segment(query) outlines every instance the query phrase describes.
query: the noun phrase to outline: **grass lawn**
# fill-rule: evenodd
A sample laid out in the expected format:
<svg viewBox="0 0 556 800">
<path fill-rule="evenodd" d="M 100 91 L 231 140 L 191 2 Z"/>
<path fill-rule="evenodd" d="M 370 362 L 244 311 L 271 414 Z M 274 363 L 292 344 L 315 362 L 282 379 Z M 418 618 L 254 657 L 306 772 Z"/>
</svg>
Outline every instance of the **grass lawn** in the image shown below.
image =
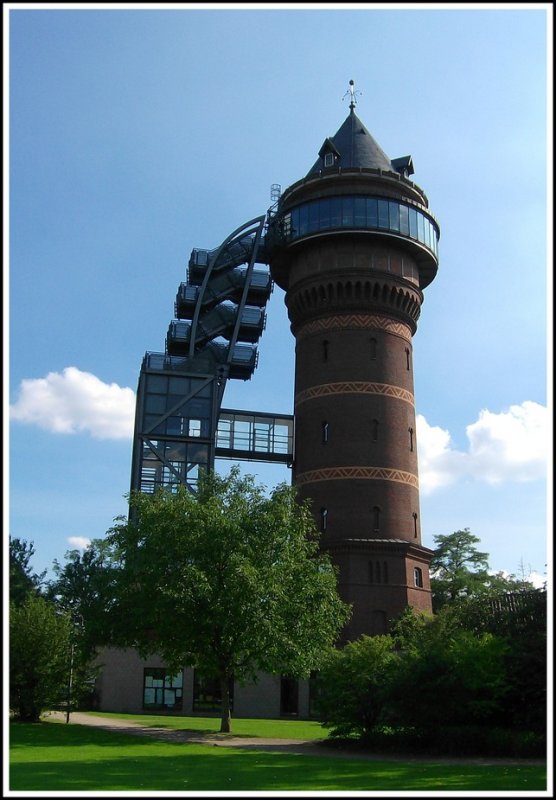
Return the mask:
<svg viewBox="0 0 556 800">
<path fill-rule="evenodd" d="M 309 740 L 326 739 L 329 733 L 319 722 L 298 720 L 268 720 L 264 719 L 232 718 L 231 724 L 233 736 L 254 738 L 271 738 Z M 85 712 L 100 718 L 105 717 L 133 721 L 146 726 L 203 733 L 215 733 L 220 731 L 220 717 L 195 717 L 181 716 L 125 714 L 106 712 Z"/>
<path fill-rule="evenodd" d="M 158 791 L 162 793 L 173 791 L 197 792 L 202 791 L 394 791 L 398 790 L 434 792 L 461 791 L 536 791 L 546 789 L 546 768 L 537 765 L 499 766 L 451 765 L 436 763 L 327 758 L 202 745 L 164 742 L 77 725 L 68 725 L 47 721 L 35 724 L 12 723 L 10 727 L 10 791 Z"/>
</svg>

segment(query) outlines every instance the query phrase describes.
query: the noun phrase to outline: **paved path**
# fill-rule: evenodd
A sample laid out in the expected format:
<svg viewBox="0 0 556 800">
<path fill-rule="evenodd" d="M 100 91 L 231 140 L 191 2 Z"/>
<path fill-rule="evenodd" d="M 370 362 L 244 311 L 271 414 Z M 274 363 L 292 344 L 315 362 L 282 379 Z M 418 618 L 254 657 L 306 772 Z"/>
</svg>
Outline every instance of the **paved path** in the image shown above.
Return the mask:
<svg viewBox="0 0 556 800">
<path fill-rule="evenodd" d="M 70 723 L 98 727 L 123 733 L 144 736 L 161 740 L 188 743 L 207 744 L 216 746 L 237 747 L 248 747 L 254 749 L 272 749 L 299 748 L 299 752 L 303 751 L 306 746 L 318 747 L 318 740 L 314 741 L 291 739 L 268 738 L 233 736 L 233 734 L 213 733 L 202 733 L 191 730 L 179 730 L 168 728 L 149 726 L 131 720 L 108 717 L 101 717 L 81 712 L 71 712 L 70 717 Z M 63 712 L 50 712 L 48 716 L 65 720 L 67 715 Z M 328 753 L 328 748 L 319 747 Z"/>
<path fill-rule="evenodd" d="M 100 717 L 82 712 L 71 712 L 70 717 L 70 724 L 84 725 L 166 741 L 201 744 L 225 747 L 233 747 L 251 750 L 260 750 L 335 758 L 383 761 L 403 761 L 407 763 L 462 763 L 482 765 L 543 765 L 547 762 L 542 759 L 465 758 L 433 756 L 410 756 L 406 754 L 396 755 L 355 751 L 351 748 L 333 747 L 322 744 L 321 740 L 309 740 L 243 737 L 231 734 L 209 733 L 148 726 L 126 719 L 120 719 L 109 717 Z M 65 712 L 48 712 L 48 716 L 66 721 Z"/>
</svg>

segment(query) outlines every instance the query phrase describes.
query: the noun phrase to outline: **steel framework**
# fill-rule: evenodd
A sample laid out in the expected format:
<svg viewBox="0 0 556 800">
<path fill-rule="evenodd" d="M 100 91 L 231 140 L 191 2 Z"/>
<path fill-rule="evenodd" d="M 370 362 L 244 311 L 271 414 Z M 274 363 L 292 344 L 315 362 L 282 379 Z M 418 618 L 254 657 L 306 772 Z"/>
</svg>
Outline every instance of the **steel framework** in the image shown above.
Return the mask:
<svg viewBox="0 0 556 800">
<path fill-rule="evenodd" d="M 238 227 L 215 250 L 193 249 L 189 260 L 187 282 L 180 284 L 175 301 L 175 319 L 170 322 L 166 338 L 165 353 L 147 352 L 143 358 L 138 385 L 132 462 L 131 489 L 147 493 L 184 484 L 194 492 L 200 470 L 213 470 L 216 456 L 252 460 L 292 462 L 293 417 L 289 415 L 271 415 L 253 412 L 220 411 L 227 379 L 250 379 L 257 365 L 257 343 L 264 329 L 266 319 L 265 307 L 274 286 L 268 269 L 255 269 L 255 264 L 267 266 L 264 235 L 266 219 L 265 214 Z"/>
</svg>

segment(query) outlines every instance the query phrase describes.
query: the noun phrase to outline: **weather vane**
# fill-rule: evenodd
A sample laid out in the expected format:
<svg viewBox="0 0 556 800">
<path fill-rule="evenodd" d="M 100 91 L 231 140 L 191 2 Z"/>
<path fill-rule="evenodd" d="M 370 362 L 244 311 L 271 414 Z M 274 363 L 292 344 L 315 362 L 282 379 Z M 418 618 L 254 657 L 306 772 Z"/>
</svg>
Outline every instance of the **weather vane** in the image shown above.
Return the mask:
<svg viewBox="0 0 556 800">
<path fill-rule="evenodd" d="M 350 97 L 350 109 L 353 110 L 357 102 L 356 95 L 361 95 L 362 93 L 354 88 L 354 81 L 352 78 L 349 82 L 349 89 L 345 94 L 342 99 L 344 99 L 348 94 Z"/>
</svg>

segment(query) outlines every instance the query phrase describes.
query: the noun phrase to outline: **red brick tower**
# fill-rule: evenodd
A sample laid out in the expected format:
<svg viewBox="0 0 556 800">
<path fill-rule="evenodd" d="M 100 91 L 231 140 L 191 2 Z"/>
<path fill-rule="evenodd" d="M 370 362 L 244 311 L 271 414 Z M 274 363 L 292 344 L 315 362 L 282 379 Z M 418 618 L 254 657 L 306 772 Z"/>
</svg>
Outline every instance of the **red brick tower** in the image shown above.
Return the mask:
<svg viewBox="0 0 556 800">
<path fill-rule="evenodd" d="M 305 178 L 290 186 L 281 196 L 267 236 L 271 273 L 276 283 L 286 291 L 285 300 L 296 344 L 294 482 L 303 498 L 310 498 L 324 546 L 339 568 L 339 586 L 343 599 L 353 604 L 353 617 L 344 634 L 346 640 L 387 631 L 389 623 L 409 605 L 425 610 L 431 610 L 429 570 L 431 551 L 421 545 L 412 345 L 423 297 L 422 290 L 434 279 L 437 269 L 438 224 L 428 210 L 426 194 L 408 178 L 414 172 L 410 156 L 390 161 L 356 115 L 353 89 L 350 113 L 336 135 L 324 141 L 318 159 Z"/>
</svg>

